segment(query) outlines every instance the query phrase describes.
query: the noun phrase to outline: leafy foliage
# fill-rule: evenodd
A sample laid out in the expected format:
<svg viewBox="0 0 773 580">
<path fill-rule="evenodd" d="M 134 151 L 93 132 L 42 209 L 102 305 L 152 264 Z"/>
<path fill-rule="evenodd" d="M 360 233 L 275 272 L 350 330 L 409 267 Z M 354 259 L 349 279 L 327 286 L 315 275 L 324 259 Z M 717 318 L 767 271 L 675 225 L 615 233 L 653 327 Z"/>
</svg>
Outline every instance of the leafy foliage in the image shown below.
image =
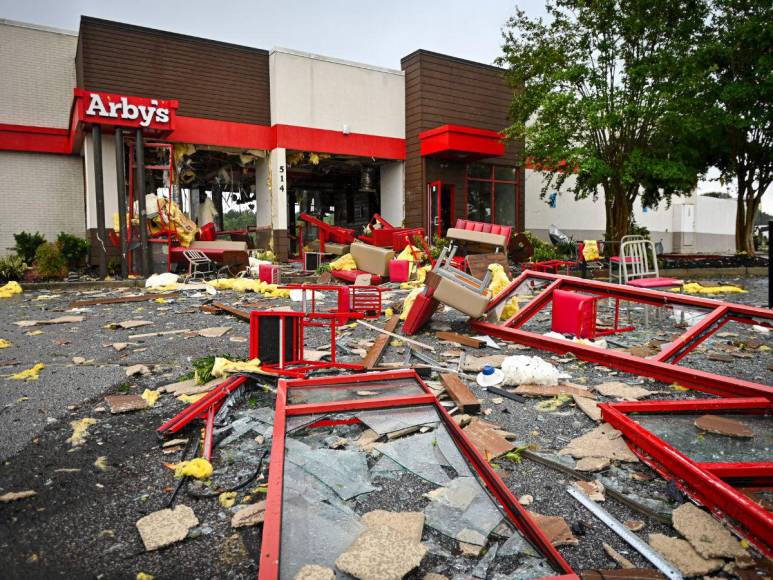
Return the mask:
<svg viewBox="0 0 773 580">
<path fill-rule="evenodd" d="M 704 147 L 712 156 L 711 161 L 720 169 L 722 182 L 736 181 L 738 196 L 736 223 L 736 248 L 738 252 L 753 253 L 752 229 L 763 195 L 773 182 L 773 49 L 773 3 L 759 0 L 713 0 L 710 27 L 704 37 L 699 54 L 699 60 L 705 72 L 701 95 L 706 100 L 699 109 L 703 114 L 703 124 L 713 130 L 713 134 L 705 140 Z"/>
<path fill-rule="evenodd" d="M 243 211 L 231 210 L 225 212 L 223 216 L 224 230 L 246 229 L 248 227 L 254 227 L 256 224 L 256 213 L 253 211 Z"/>
<path fill-rule="evenodd" d="M 23 259 L 18 256 L 10 256 L 0 259 L 0 282 L 4 283 L 10 281 L 17 281 L 21 280 L 27 267 Z"/>
<path fill-rule="evenodd" d="M 39 246 L 35 254 L 34 263 L 34 267 L 37 277 L 44 280 L 64 277 L 67 273 L 66 264 L 58 245 L 54 243 L 44 243 Z"/>
<path fill-rule="evenodd" d="M 519 8 L 504 30 L 504 55 L 499 59 L 516 93 L 510 110 L 514 123 L 507 131 L 509 138 L 526 139 L 525 157 L 535 166 L 541 168 L 547 180 L 542 193 L 565 186 L 578 198 L 595 197 L 603 190 L 608 239 L 619 239 L 628 232 L 633 204 L 638 196 L 646 206 L 692 191 L 706 162 L 695 148 L 697 127 L 692 116 L 699 76 L 695 63 L 685 56 L 695 52 L 696 39 L 702 31 L 707 10 L 704 0 L 547 0 L 548 21 L 530 18 Z"/>
<path fill-rule="evenodd" d="M 57 236 L 57 244 L 67 265 L 70 270 L 77 270 L 83 266 L 90 247 L 86 240 L 74 235 L 62 232 Z"/>
<path fill-rule="evenodd" d="M 34 260 L 37 249 L 46 241 L 44 236 L 38 232 L 33 234 L 23 231 L 18 234 L 14 234 L 15 243 L 14 250 L 17 255 L 27 264 L 31 264 Z"/>
</svg>

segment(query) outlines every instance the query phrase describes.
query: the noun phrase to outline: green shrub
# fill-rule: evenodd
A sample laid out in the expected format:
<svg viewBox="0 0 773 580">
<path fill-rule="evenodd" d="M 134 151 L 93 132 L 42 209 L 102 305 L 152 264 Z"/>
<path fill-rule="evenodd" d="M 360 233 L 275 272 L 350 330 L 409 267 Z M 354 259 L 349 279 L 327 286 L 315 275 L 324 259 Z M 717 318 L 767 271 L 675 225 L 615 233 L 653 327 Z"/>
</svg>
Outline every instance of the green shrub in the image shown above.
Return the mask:
<svg viewBox="0 0 773 580">
<path fill-rule="evenodd" d="M 3 283 L 10 281 L 17 281 L 21 280 L 27 267 L 23 259 L 18 256 L 9 256 L 0 260 L 0 282 Z"/>
<path fill-rule="evenodd" d="M 18 234 L 14 234 L 15 243 L 14 252 L 27 264 L 31 264 L 35 258 L 37 249 L 46 241 L 44 236 L 38 232 L 34 234 L 23 231 Z"/>
<path fill-rule="evenodd" d="M 58 235 L 57 242 L 63 258 L 67 266 L 71 270 L 77 270 L 84 266 L 86 257 L 89 250 L 89 244 L 86 240 L 74 235 L 62 232 Z"/>
<path fill-rule="evenodd" d="M 53 243 L 44 243 L 38 247 L 35 255 L 34 264 L 35 274 L 41 279 L 63 278 L 67 273 L 66 264 L 58 245 Z"/>
<path fill-rule="evenodd" d="M 110 276 L 115 276 L 121 273 L 121 259 L 118 257 L 111 257 L 107 263 L 107 271 Z"/>
</svg>

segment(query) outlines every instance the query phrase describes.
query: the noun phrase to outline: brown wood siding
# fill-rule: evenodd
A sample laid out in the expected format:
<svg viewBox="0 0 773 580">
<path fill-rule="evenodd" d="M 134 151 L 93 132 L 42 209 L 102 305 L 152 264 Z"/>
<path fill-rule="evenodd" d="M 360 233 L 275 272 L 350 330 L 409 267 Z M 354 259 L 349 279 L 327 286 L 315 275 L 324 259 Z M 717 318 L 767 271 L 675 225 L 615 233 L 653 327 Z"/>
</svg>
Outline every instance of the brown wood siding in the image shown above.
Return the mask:
<svg viewBox="0 0 773 580">
<path fill-rule="evenodd" d="M 267 51 L 92 18 L 83 17 L 81 23 L 76 64 L 78 86 L 86 89 L 140 96 L 179 100 L 178 115 L 264 125 L 270 125 L 269 60 Z"/>
<path fill-rule="evenodd" d="M 426 198 L 427 166 L 420 154 L 419 133 L 446 124 L 460 125 L 496 131 L 501 131 L 510 125 L 509 110 L 513 93 L 499 68 L 435 53 L 419 50 L 402 59 L 402 68 L 405 73 L 406 99 L 406 160 L 405 164 L 406 224 L 414 227 L 423 225 L 426 218 Z M 524 143 L 507 142 L 504 156 L 483 160 L 487 163 L 519 166 L 519 230 L 523 230 L 524 196 L 524 172 L 521 159 Z M 459 188 L 457 171 L 445 179 L 451 183 L 456 183 L 457 210 L 464 199 L 464 190 Z M 433 179 L 442 177 L 433 169 Z"/>
</svg>

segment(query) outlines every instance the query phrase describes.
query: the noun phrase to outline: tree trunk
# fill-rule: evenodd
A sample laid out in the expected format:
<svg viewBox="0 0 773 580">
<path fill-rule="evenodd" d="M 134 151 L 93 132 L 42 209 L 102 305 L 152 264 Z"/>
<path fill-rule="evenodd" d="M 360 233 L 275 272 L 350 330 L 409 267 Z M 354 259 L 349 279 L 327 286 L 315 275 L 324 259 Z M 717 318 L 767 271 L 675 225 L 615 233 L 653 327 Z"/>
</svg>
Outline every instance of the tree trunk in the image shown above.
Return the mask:
<svg viewBox="0 0 773 580">
<path fill-rule="evenodd" d="M 629 231 L 632 208 L 622 187 L 615 187 L 615 183 L 604 187 L 605 193 L 606 219 L 607 218 L 605 234 L 605 240 L 619 242 Z M 620 251 L 616 243 L 613 245 L 607 245 L 607 254 L 615 254 Z"/>
<path fill-rule="evenodd" d="M 753 232 L 754 222 L 760 203 L 760 199 L 757 199 L 753 191 L 747 189 L 747 187 L 742 187 L 739 178 L 735 235 L 736 243 L 736 252 L 751 255 L 755 255 L 753 239 Z"/>
</svg>

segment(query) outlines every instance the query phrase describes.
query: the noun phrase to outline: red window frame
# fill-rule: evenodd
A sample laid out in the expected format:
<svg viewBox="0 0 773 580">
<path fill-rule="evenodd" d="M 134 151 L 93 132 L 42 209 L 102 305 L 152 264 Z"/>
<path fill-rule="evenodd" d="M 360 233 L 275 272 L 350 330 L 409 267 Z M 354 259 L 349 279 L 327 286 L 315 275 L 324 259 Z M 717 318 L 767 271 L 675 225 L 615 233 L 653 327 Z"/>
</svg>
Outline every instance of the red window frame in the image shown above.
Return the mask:
<svg viewBox="0 0 773 580">
<path fill-rule="evenodd" d="M 773 515 L 737 489 L 734 480 L 747 481 L 746 486 L 751 488 L 770 489 L 773 479 L 773 461 L 712 463 L 695 461 L 635 421 L 635 414 L 713 413 L 763 414 L 773 412 L 773 402 L 763 397 L 747 398 L 738 398 L 670 401 L 642 401 L 623 403 L 599 403 L 603 420 L 622 432 L 632 450 L 646 463 L 666 479 L 671 479 L 689 495 L 721 517 L 727 520 L 769 557 L 773 556 Z"/>
<path fill-rule="evenodd" d="M 513 224 L 499 224 L 502 225 L 511 225 L 516 228 L 519 222 L 519 213 L 518 194 L 520 179 L 519 167 L 480 163 L 467 163 L 465 173 L 465 204 L 464 211 L 465 219 L 469 219 L 469 187 L 471 181 L 486 182 L 491 184 L 490 202 L 491 212 L 489 223 L 497 223 L 494 221 L 496 214 L 496 201 L 495 190 L 497 184 L 512 184 L 515 203 L 514 208 Z M 506 167 L 515 169 L 515 180 L 500 179 L 496 178 L 496 167 Z M 477 177 L 471 177 L 469 173 L 471 165 L 482 165 L 489 168 L 489 178 Z"/>
<path fill-rule="evenodd" d="M 279 564 L 281 556 L 281 534 L 286 423 L 287 417 L 302 415 L 315 415 L 369 409 L 391 409 L 421 405 L 433 406 L 452 439 L 472 468 L 476 470 L 480 478 L 480 484 L 488 490 L 500 505 L 505 516 L 540 552 L 559 571 L 556 575 L 545 578 L 578 580 L 571 567 L 548 539 L 482 454 L 472 445 L 461 428 L 413 369 L 331 376 L 302 380 L 279 379 L 278 383 L 268 485 L 258 580 L 274 580 L 279 577 Z M 404 378 L 416 380 L 423 394 L 407 395 L 359 400 L 343 400 L 326 402 L 293 404 L 289 403 L 288 391 L 294 388 L 323 388 L 331 385 L 352 384 L 360 385 L 375 381 Z M 321 426 L 331 424 L 324 419 L 312 425 Z"/>
</svg>

